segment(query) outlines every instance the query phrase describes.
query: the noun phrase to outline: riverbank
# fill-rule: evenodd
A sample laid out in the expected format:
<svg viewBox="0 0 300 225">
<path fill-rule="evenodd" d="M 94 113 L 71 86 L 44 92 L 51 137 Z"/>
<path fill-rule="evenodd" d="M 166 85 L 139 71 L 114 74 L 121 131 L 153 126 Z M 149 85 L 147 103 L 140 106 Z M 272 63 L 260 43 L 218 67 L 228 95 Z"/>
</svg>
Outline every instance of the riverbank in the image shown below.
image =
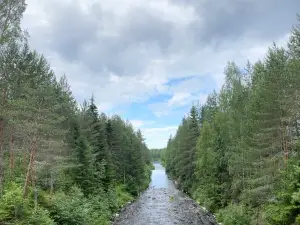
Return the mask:
<svg viewBox="0 0 300 225">
<path fill-rule="evenodd" d="M 217 224 L 213 215 L 203 209 L 193 200 L 176 188 L 172 180 L 168 178 L 163 167 L 159 164 L 155 164 L 155 168 L 152 172 L 150 187 L 144 192 L 140 196 L 137 200 L 123 208 L 119 215 L 116 218 L 113 224 L 116 225 L 166 225 L 181 224 L 204 225 L 213 225 Z"/>
</svg>

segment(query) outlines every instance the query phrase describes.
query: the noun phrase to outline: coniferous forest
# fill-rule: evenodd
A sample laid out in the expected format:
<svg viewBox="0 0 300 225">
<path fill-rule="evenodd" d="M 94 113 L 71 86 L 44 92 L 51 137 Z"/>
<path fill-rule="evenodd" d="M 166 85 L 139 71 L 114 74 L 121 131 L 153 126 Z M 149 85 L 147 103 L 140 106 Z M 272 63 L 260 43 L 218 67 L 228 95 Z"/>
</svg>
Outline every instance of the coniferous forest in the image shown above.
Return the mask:
<svg viewBox="0 0 300 225">
<path fill-rule="evenodd" d="M 188 116 L 183 118 L 175 136 L 170 138 L 162 157 L 169 175 L 179 183 L 181 188 L 207 209 L 216 214 L 219 221 L 226 225 L 268 224 L 272 225 L 300 224 L 300 90 L 300 25 L 296 25 L 292 29 L 286 49 L 279 47 L 274 43 L 269 49 L 263 60 L 253 63 L 248 62 L 244 68 L 240 68 L 233 62 L 228 62 L 224 72 L 225 76 L 225 82 L 219 93 L 214 92 L 210 94 L 205 104 L 192 107 Z"/>
<path fill-rule="evenodd" d="M 132 200 L 149 185 L 151 168 L 150 162 L 151 157 L 140 131 L 135 131 L 131 124 L 117 116 L 109 117 L 98 111 L 93 96 L 79 107 L 73 97 L 65 76 L 55 75 L 47 61 L 44 57 L 29 47 L 27 40 L 28 34 L 20 29 L 20 22 L 26 7 L 25 0 L 5 0 L 0 3 L 0 130 L 0 224 L 31 224 L 42 225 L 62 224 L 66 225 L 109 224 L 112 214 L 118 210 L 127 202 Z"/>
<path fill-rule="evenodd" d="M 161 149 L 151 149 L 150 151 L 151 153 L 152 161 L 161 161 L 163 150 Z"/>
<path fill-rule="evenodd" d="M 292 28 L 287 46 L 283 48 L 273 44 L 269 49 L 263 60 L 254 63 L 248 62 L 243 69 L 233 62 L 229 62 L 224 70 L 225 82 L 220 91 L 211 93 L 205 104 L 192 107 L 188 116 L 183 118 L 175 135 L 170 137 L 166 148 L 149 152 L 140 129 L 136 131 L 130 123 L 119 116 L 108 116 L 98 111 L 93 95 L 79 106 L 75 100 L 65 77 L 54 73 L 44 56 L 29 47 L 28 40 L 29 34 L 19 27 L 26 5 L 25 0 L 1 0 L 0 5 L 0 224 L 41 224 L 50 225 L 61 224 L 66 225 L 109 224 L 113 214 L 119 210 L 123 205 L 137 197 L 149 184 L 152 165 L 152 160 L 162 160 L 170 177 L 177 181 L 179 187 L 199 203 L 217 216 L 218 220 L 225 225 L 296 225 L 300 225 L 300 53 L 300 15 L 298 24 Z"/>
</svg>

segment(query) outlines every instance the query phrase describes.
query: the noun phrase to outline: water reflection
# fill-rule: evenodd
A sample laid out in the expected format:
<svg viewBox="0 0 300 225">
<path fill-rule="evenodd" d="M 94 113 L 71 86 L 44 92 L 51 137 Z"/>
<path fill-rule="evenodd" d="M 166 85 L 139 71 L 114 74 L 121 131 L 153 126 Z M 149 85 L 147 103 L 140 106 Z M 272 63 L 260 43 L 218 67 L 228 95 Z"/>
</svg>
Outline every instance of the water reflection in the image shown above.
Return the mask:
<svg viewBox="0 0 300 225">
<path fill-rule="evenodd" d="M 151 180 L 150 187 L 155 188 L 167 188 L 168 186 L 168 179 L 167 175 L 165 171 L 165 168 L 159 163 L 155 162 L 154 164 L 155 168 L 156 169 L 152 170 Z"/>
</svg>

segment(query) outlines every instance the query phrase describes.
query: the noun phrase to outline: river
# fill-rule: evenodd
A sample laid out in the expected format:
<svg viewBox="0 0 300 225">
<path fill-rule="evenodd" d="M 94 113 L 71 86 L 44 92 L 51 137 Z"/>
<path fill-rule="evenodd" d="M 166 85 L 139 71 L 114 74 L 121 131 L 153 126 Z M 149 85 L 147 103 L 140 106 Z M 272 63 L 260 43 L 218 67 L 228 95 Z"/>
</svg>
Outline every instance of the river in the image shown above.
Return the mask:
<svg viewBox="0 0 300 225">
<path fill-rule="evenodd" d="M 175 187 L 172 181 L 168 178 L 163 166 L 157 163 L 154 163 L 155 169 L 152 171 L 151 182 L 148 189 L 144 192 L 141 195 L 136 201 L 130 204 L 123 209 L 114 222 L 114 225 L 174 225 L 172 224 L 185 225 L 189 224 L 196 225 L 213 225 L 217 224 L 214 219 L 214 218 L 210 213 L 206 212 L 193 201 Z"/>
<path fill-rule="evenodd" d="M 164 167 L 160 164 L 158 163 L 154 163 L 155 170 L 152 170 L 151 178 L 151 182 L 149 186 L 151 188 L 168 188 L 169 183 L 171 182 L 168 178 Z"/>
</svg>

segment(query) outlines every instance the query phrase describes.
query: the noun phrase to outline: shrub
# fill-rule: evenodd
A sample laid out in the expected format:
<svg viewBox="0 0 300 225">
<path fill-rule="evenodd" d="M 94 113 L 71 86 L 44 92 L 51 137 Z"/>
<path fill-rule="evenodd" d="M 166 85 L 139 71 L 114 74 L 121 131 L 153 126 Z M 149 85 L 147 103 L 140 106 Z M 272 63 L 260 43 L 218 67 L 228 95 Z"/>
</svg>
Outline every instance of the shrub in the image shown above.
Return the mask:
<svg viewBox="0 0 300 225">
<path fill-rule="evenodd" d="M 68 195 L 64 194 L 63 192 L 59 192 L 55 194 L 51 200 L 49 211 L 51 216 L 57 224 L 72 225 L 83 225 L 87 224 L 90 217 L 90 208 L 87 201 L 84 196 L 80 189 L 76 187 L 72 187 Z"/>
<path fill-rule="evenodd" d="M 35 225 L 42 225 L 40 224 L 47 225 L 54 225 L 56 224 L 52 218 L 51 220 L 50 213 L 48 211 L 40 207 L 38 207 L 31 215 L 28 220 L 28 221 L 25 222 L 24 225 L 26 224 Z"/>
<path fill-rule="evenodd" d="M 6 188 L 3 195 L 0 199 L 0 223 L 9 222 L 14 222 L 21 221 L 25 218 L 29 216 L 30 216 L 31 212 L 31 207 L 30 209 L 29 201 L 23 198 L 23 195 L 21 186 L 20 186 L 15 183 L 10 183 Z"/>
<path fill-rule="evenodd" d="M 247 212 L 246 208 L 243 206 L 241 205 L 231 204 L 225 208 L 220 210 L 217 214 L 217 219 L 225 225 L 249 225 L 251 221 L 251 217 L 250 216 Z"/>
</svg>

